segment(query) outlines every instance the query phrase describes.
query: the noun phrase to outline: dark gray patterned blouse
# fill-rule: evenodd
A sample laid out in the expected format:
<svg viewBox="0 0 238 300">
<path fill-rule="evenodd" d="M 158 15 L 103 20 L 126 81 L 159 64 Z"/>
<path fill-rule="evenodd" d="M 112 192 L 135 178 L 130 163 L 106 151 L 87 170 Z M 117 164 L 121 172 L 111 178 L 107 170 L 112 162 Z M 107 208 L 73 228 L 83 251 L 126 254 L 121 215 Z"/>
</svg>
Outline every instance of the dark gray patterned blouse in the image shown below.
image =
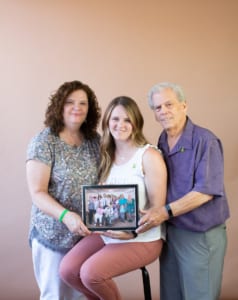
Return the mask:
<svg viewBox="0 0 238 300">
<path fill-rule="evenodd" d="M 32 139 L 28 146 L 27 155 L 27 160 L 37 160 L 42 162 L 51 167 L 51 173 L 48 191 L 50 195 L 59 202 L 66 208 L 77 213 L 81 216 L 82 214 L 81 189 L 81 185 L 86 184 L 96 184 L 98 179 L 97 172 L 99 161 L 99 145 L 100 139 L 99 134 L 94 140 L 86 140 L 78 147 L 68 145 L 58 137 L 52 134 L 49 128 L 46 128 Z M 65 252 L 74 246 L 80 239 L 79 235 L 70 233 L 64 224 L 44 213 L 33 204 L 31 214 L 31 220 L 29 238 L 30 245 L 33 238 L 35 238 L 41 243 L 53 250 Z"/>
</svg>

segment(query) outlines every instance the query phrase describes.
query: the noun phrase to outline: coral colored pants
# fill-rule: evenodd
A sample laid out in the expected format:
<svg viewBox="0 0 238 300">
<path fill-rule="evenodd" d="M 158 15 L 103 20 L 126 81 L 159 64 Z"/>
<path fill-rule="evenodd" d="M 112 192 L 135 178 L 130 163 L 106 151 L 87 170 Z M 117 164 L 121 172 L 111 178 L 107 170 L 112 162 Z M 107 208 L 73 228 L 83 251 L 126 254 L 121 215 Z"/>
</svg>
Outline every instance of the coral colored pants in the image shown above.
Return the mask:
<svg viewBox="0 0 238 300">
<path fill-rule="evenodd" d="M 88 300 L 122 300 L 120 293 L 113 279 L 115 277 L 137 269 L 151 263 L 159 257 L 163 242 L 159 240 L 151 242 L 138 242 L 114 244 L 109 244 L 105 245 L 99 234 L 92 234 L 82 239 L 71 251 L 69 251 L 61 262 L 59 273 L 61 277 L 69 286 L 73 287 L 84 294 Z"/>
</svg>

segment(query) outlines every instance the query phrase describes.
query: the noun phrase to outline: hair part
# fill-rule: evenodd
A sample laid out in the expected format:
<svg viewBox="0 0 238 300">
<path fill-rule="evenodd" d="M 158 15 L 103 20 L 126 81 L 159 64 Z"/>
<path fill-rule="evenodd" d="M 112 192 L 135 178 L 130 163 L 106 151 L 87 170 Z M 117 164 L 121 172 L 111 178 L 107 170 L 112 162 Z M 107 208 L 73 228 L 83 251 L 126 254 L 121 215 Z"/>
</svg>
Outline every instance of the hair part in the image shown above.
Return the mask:
<svg viewBox="0 0 238 300">
<path fill-rule="evenodd" d="M 66 82 L 61 85 L 54 93 L 50 95 L 49 99 L 50 101 L 47 108 L 45 115 L 45 120 L 44 122 L 45 126 L 50 127 L 53 134 L 58 135 L 63 129 L 65 125 L 64 124 L 63 113 L 65 102 L 69 95 L 73 92 L 77 90 L 83 90 L 87 94 L 88 102 L 88 112 L 86 120 L 81 126 L 80 130 L 84 135 L 85 139 L 90 139 L 96 136 L 97 130 L 101 115 L 101 110 L 99 106 L 97 98 L 93 90 L 87 85 L 79 81 L 75 80 L 75 81 Z"/>
<path fill-rule="evenodd" d="M 178 84 L 167 82 L 163 82 L 156 84 L 149 90 L 148 95 L 148 102 L 151 109 L 153 109 L 153 103 L 152 98 L 154 93 L 159 93 L 166 89 L 170 89 L 176 94 L 178 101 L 182 102 L 186 102 L 186 99 L 184 93 L 182 89 Z"/>
</svg>

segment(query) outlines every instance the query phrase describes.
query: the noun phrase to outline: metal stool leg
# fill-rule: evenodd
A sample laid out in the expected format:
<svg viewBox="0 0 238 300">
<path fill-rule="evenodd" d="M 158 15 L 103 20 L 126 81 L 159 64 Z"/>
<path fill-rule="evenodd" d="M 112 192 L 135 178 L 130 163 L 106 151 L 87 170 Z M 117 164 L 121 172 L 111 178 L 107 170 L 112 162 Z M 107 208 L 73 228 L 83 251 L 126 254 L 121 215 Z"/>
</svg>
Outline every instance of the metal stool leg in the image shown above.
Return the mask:
<svg viewBox="0 0 238 300">
<path fill-rule="evenodd" d="M 149 273 L 146 268 L 147 267 L 141 267 L 142 274 L 143 280 L 144 294 L 145 300 L 152 300 L 151 293 L 150 280 Z"/>
</svg>

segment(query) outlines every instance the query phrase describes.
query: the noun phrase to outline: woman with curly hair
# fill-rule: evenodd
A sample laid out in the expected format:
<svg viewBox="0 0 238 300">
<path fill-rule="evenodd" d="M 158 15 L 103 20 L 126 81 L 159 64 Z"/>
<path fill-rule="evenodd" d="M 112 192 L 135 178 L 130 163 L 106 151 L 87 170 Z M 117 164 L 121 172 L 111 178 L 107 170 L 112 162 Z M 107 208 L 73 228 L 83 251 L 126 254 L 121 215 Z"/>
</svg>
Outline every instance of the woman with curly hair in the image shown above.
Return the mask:
<svg viewBox="0 0 238 300">
<path fill-rule="evenodd" d="M 32 253 L 34 272 L 40 291 L 40 300 L 79 300 L 82 295 L 70 288 L 62 282 L 58 274 L 59 264 L 64 255 L 84 236 L 90 234 L 82 219 L 81 185 L 98 183 L 99 150 L 100 138 L 97 129 L 101 113 L 95 93 L 89 86 L 79 81 L 72 81 L 63 83 L 50 97 L 50 101 L 45 116 L 45 128 L 31 140 L 28 147 L 26 168 L 28 188 L 32 199 L 31 223 L 29 235 L 29 241 L 32 248 Z"/>
<path fill-rule="evenodd" d="M 125 96 L 115 98 L 110 102 L 105 112 L 102 123 L 103 133 L 101 147 L 101 159 L 99 171 L 101 183 L 112 184 L 137 184 L 139 193 L 139 206 L 142 213 L 155 211 L 159 208 L 164 206 L 166 195 L 167 173 L 165 164 L 161 153 L 153 146 L 148 143 L 143 133 L 143 117 L 136 102 L 132 99 Z M 71 250 L 66 255 L 63 259 L 60 266 L 60 275 L 67 284 L 81 292 L 86 296 L 88 300 L 122 300 L 120 292 L 113 278 L 131 271 L 142 267 L 151 263 L 159 257 L 165 236 L 162 227 L 157 225 L 154 219 L 149 219 L 144 224 L 144 232 L 140 233 L 133 231 L 108 230 L 103 232 L 96 232 L 86 237 Z"/>
</svg>

